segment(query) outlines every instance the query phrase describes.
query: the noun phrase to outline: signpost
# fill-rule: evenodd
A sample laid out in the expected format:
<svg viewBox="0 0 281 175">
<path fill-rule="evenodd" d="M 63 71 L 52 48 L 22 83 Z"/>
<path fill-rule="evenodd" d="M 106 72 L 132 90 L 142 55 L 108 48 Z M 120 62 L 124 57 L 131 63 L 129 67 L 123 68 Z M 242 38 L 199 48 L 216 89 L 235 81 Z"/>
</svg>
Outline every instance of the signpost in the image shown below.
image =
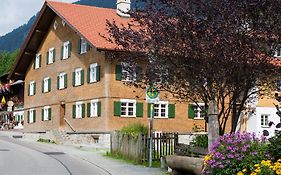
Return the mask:
<svg viewBox="0 0 281 175">
<path fill-rule="evenodd" d="M 149 167 L 152 167 L 152 149 L 153 145 L 152 141 L 153 135 L 153 123 L 154 107 L 154 103 L 160 102 L 159 101 L 159 92 L 157 88 L 153 86 L 150 86 L 146 88 L 146 101 L 148 104 L 149 105 L 150 103 L 150 111 L 149 128 L 149 160 Z"/>
</svg>

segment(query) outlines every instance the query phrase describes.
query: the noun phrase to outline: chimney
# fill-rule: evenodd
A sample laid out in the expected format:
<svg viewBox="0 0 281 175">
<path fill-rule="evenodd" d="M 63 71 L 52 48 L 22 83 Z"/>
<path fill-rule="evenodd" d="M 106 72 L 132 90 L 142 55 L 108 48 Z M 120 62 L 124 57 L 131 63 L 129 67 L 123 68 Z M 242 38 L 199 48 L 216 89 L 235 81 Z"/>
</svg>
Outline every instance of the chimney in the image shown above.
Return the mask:
<svg viewBox="0 0 281 175">
<path fill-rule="evenodd" d="M 117 14 L 122 17 L 130 17 L 130 15 L 126 13 L 130 11 L 131 1 L 132 0 L 117 0 Z"/>
</svg>

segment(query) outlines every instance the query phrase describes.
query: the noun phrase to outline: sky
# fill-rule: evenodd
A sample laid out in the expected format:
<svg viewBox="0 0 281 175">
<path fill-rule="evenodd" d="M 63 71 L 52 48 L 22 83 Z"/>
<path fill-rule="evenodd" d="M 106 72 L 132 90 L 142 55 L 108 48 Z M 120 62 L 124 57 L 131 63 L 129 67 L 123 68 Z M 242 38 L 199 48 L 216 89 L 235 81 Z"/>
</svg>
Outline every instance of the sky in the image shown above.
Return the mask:
<svg viewBox="0 0 281 175">
<path fill-rule="evenodd" d="M 14 29 L 28 22 L 29 19 L 38 12 L 39 12 L 45 0 L 0 0 L 0 13 L 1 11 L 0 20 L 0 36 L 2 36 L 10 32 Z M 68 2 L 74 2 L 78 0 L 57 0 L 55 1 Z"/>
</svg>

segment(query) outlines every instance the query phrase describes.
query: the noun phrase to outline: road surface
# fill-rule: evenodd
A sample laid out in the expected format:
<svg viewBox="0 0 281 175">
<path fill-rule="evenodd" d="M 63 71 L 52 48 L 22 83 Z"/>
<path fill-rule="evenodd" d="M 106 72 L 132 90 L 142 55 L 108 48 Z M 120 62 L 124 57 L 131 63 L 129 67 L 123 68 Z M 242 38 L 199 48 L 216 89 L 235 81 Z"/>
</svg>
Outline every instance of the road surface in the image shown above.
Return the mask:
<svg viewBox="0 0 281 175">
<path fill-rule="evenodd" d="M 47 148 L 39 144 L 24 142 L 7 137 L 9 136 L 4 136 L 0 135 L 0 175 L 111 175 L 108 171 L 88 162 L 78 158 L 74 157 L 63 152 L 57 151 L 51 148 Z"/>
</svg>

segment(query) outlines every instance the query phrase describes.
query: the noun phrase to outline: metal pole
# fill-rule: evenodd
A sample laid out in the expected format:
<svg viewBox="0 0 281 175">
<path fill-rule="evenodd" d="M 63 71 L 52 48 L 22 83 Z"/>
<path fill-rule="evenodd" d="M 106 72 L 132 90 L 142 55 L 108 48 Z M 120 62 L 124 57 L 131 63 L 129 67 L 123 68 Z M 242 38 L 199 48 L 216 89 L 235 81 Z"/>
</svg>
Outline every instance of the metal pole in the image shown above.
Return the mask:
<svg viewBox="0 0 281 175">
<path fill-rule="evenodd" d="M 150 115 L 149 130 L 150 145 L 149 148 L 149 167 L 152 167 L 152 150 L 153 142 L 152 144 L 153 130 L 153 119 L 154 109 L 154 105 L 155 104 L 151 103 L 150 108 Z"/>
</svg>

